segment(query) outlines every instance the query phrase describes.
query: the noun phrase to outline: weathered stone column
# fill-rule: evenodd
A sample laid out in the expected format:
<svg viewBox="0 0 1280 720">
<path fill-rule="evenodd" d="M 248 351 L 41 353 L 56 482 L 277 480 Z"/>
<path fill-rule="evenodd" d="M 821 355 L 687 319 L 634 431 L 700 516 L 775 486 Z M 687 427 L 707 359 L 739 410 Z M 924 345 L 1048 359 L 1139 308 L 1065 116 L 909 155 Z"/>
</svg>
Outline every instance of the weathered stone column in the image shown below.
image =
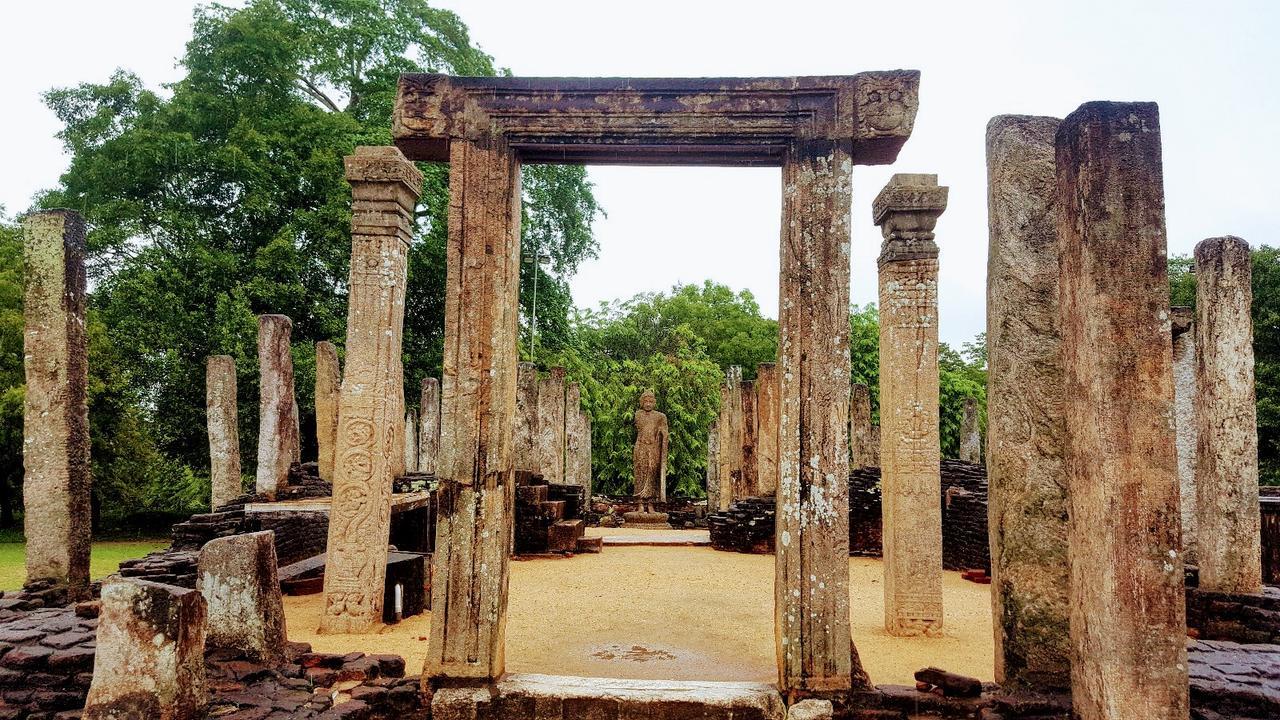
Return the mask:
<svg viewBox="0 0 1280 720">
<path fill-rule="evenodd" d="M 1196 392 L 1196 341 L 1194 329 L 1195 310 L 1188 306 L 1175 306 L 1170 308 L 1175 398 L 1174 404 L 1181 518 L 1181 532 L 1184 563 L 1196 564 L 1197 526 L 1196 459 L 1197 430 L 1195 414 Z"/>
<path fill-rule="evenodd" d="M 1070 509 L 1069 542 L 1073 712 L 1083 720 L 1188 718 L 1188 674 L 1176 460 L 1160 131 L 1156 104 L 1095 102 L 1083 105 L 1063 121 L 1056 134 L 1057 228 L 1061 251 L 1060 295 L 1065 415 L 1065 467 Z"/>
<path fill-rule="evenodd" d="M 1197 350 L 1196 395 L 1195 407 L 1197 430 L 1196 477 L 1199 576 L 1201 589 L 1234 593 L 1258 593 L 1262 591 L 1260 511 L 1258 497 L 1258 451 L 1251 308 L 1252 304 L 1250 245 L 1242 239 L 1229 236 L 1205 240 L 1197 244 L 1194 251 L 1197 285 L 1195 334 Z"/>
<path fill-rule="evenodd" d="M 851 147 L 843 141 L 795 142 L 784 159 L 780 274 L 779 357 L 779 474 L 776 521 L 775 635 L 780 687 L 785 693 L 836 692 L 869 685 L 850 636 L 848 572 L 848 404 L 850 389 L 849 327 Z"/>
<path fill-rule="evenodd" d="M 1008 115 L 994 117 L 987 126 L 986 151 L 988 172 L 989 240 L 987 283 L 988 410 L 987 467 L 989 486 L 989 526 L 996 681 L 1004 687 L 1060 691 L 1070 686 L 1070 661 L 1067 547 L 1067 500 L 1063 458 L 1063 376 L 1059 306 L 1059 252 L 1054 201 L 1055 187 L 1054 137 L 1060 122 L 1058 118 Z"/>
<path fill-rule="evenodd" d="M 51 580 L 68 588 L 71 599 L 80 599 L 88 593 L 90 550 L 90 446 L 87 401 L 88 361 L 86 327 L 85 225 L 82 217 L 72 210 L 51 210 L 29 214 L 23 221 L 24 286 L 24 357 L 26 388 L 24 406 L 23 482 L 26 581 Z"/>
<path fill-rule="evenodd" d="M 719 445 L 720 441 L 719 420 L 712 420 L 708 430 L 706 472 L 705 487 L 707 495 L 707 513 L 717 512 L 721 509 L 720 502 L 721 489 L 720 484 L 720 450 Z"/>
<path fill-rule="evenodd" d="M 515 470 L 541 474 L 541 466 L 539 446 L 538 400 L 539 378 L 536 364 L 528 362 L 520 362 L 517 371 L 517 384 L 516 413 L 513 435 L 513 461 Z"/>
<path fill-rule="evenodd" d="M 288 471 L 298 452 L 297 424 L 293 366 L 290 347 L 291 321 L 287 316 L 269 314 L 259 316 L 259 333 L 258 350 L 260 382 L 258 460 L 256 478 L 256 492 L 274 497 L 278 487 L 287 485 Z"/>
<path fill-rule="evenodd" d="M 394 432 L 404 413 L 401 356 L 408 248 L 413 234 L 413 215 L 421 187 L 422 174 L 393 147 L 357 147 L 354 154 L 345 158 L 346 177 L 353 193 L 352 254 L 349 288 L 346 363 L 339 401 L 339 426 L 324 583 L 325 607 L 320 630 L 326 633 L 362 632 L 381 619 L 394 470 L 402 449 Z"/>
<path fill-rule="evenodd" d="M 418 472 L 418 457 L 419 453 L 416 414 L 412 409 L 408 409 L 405 414 L 404 423 L 405 427 L 403 459 L 406 472 Z"/>
<path fill-rule="evenodd" d="M 865 384 L 854 383 L 851 392 L 850 430 L 852 459 L 852 469 L 858 469 L 877 466 L 878 453 L 873 445 L 871 400 L 869 387 Z"/>
<path fill-rule="evenodd" d="M 334 472 L 338 425 L 338 409 L 341 384 L 341 370 L 335 346 L 331 342 L 322 341 L 315 344 L 316 358 L 315 401 L 319 475 L 322 480 L 332 482 L 334 478 Z"/>
<path fill-rule="evenodd" d="M 554 367 L 549 370 L 549 375 L 538 380 L 538 425 L 537 448 L 540 468 L 544 481 L 548 483 L 563 483 L 565 470 L 564 450 L 565 446 L 565 368 Z"/>
<path fill-rule="evenodd" d="M 211 509 L 215 509 L 233 500 L 242 493 L 241 462 L 239 447 L 236 368 L 234 358 L 228 355 L 208 356 L 206 367 L 206 401 L 207 429 L 210 449 Z"/>
<path fill-rule="evenodd" d="M 517 332 L 521 198 L 519 162 L 503 140 L 487 137 L 476 140 L 451 139 L 449 153 L 451 166 L 442 417 L 440 511 L 433 565 L 431 634 L 425 670 L 426 677 L 494 679 L 505 669 L 504 640 L 514 492 L 512 445 L 517 389 Z"/>
<path fill-rule="evenodd" d="M 568 383 L 566 390 L 565 413 L 565 483 L 583 487 L 586 500 L 589 504 L 591 491 L 590 422 L 581 405 L 581 390 L 578 382 Z"/>
<path fill-rule="evenodd" d="M 885 236 L 879 260 L 880 338 L 880 399 L 883 454 L 881 459 L 882 483 L 885 628 L 891 635 L 940 635 L 943 621 L 942 594 L 942 543 L 940 481 L 938 339 L 937 304 L 938 251 L 933 232 L 938 217 L 946 208 L 948 188 L 938 186 L 936 175 L 895 174 L 873 203 L 874 220 Z"/>
<path fill-rule="evenodd" d="M 428 376 L 422 380 L 419 413 L 419 431 L 418 472 L 436 475 L 440 436 L 440 387 L 438 379 Z"/>
<path fill-rule="evenodd" d="M 966 462 L 975 463 L 981 463 L 981 437 L 979 411 L 977 399 L 973 397 L 966 397 L 963 404 L 959 448 L 959 459 Z"/>
<path fill-rule="evenodd" d="M 287 636 L 273 532 L 269 530 L 212 539 L 199 552 L 197 588 L 205 600 L 207 608 L 206 644 L 210 647 L 241 651 L 249 658 L 265 664 L 274 664 L 286 658 Z"/>
<path fill-rule="evenodd" d="M 757 422 L 754 385 L 752 381 L 743 381 L 740 385 L 740 393 L 742 412 L 742 467 L 739 481 L 735 489 L 735 498 L 758 496 L 756 444 Z"/>
<path fill-rule="evenodd" d="M 776 494 L 778 474 L 778 435 L 779 429 L 778 418 L 780 407 L 778 377 L 775 363 L 763 363 L 757 366 L 757 376 L 754 384 L 755 392 L 755 408 L 757 421 L 756 452 L 757 478 L 757 493 L 761 496 L 772 496 Z"/>
<path fill-rule="evenodd" d="M 121 718 L 150 718 L 156 720 L 193 720 L 204 717 L 203 711 L 208 699 L 204 658 L 206 617 L 206 605 L 199 591 L 130 578 L 110 578 L 103 583 L 93 675 L 83 714 L 85 720 L 117 720 Z"/>
<path fill-rule="evenodd" d="M 741 484 L 743 458 L 742 453 L 743 418 L 742 411 L 741 384 L 742 372 L 740 366 L 731 366 L 726 373 L 726 381 L 721 390 L 720 419 L 718 425 L 721 434 L 719 446 L 720 452 L 720 509 L 725 510 L 740 497 L 735 494 Z"/>
</svg>

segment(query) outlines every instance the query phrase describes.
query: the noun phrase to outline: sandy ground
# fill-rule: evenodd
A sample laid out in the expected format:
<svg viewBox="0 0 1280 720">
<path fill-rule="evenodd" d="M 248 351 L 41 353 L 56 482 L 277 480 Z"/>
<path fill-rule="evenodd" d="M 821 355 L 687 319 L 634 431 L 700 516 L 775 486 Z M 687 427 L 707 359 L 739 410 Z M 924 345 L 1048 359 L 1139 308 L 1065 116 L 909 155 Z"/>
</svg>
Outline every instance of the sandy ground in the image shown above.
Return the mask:
<svg viewBox="0 0 1280 720">
<path fill-rule="evenodd" d="M 720 552 L 703 547 L 609 547 L 599 555 L 512 561 L 507 636 L 507 671 L 604 677 L 775 682 L 776 678 L 773 631 L 773 557 Z M 945 636 L 940 638 L 892 638 L 883 631 L 882 563 L 872 559 L 850 558 L 852 633 L 864 665 L 875 683 L 911 684 L 914 670 L 930 665 L 987 680 L 992 678 L 993 650 L 989 587 L 970 583 L 949 571 L 944 577 Z M 424 663 L 430 619 L 426 614 L 364 636 L 316 636 L 322 595 L 285 598 L 290 639 L 312 643 L 319 652 L 390 652 L 406 657 L 410 672 L 419 671 Z"/>
</svg>

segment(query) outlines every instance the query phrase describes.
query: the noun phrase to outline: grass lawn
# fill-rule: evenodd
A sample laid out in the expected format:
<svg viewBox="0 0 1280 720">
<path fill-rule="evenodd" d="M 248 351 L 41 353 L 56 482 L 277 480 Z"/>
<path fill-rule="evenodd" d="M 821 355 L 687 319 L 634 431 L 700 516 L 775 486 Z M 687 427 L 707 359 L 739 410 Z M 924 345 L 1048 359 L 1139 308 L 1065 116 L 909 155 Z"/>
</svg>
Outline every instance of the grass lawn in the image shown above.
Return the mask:
<svg viewBox="0 0 1280 720">
<path fill-rule="evenodd" d="M 154 550 L 161 549 L 168 546 L 168 540 L 112 540 L 93 542 L 92 547 L 90 572 L 93 579 L 99 579 L 116 571 L 120 562 L 127 559 L 140 557 Z M 25 544 L 20 542 L 0 542 L 0 590 L 16 589 L 21 587 L 25 579 L 25 561 L 24 556 Z"/>
</svg>

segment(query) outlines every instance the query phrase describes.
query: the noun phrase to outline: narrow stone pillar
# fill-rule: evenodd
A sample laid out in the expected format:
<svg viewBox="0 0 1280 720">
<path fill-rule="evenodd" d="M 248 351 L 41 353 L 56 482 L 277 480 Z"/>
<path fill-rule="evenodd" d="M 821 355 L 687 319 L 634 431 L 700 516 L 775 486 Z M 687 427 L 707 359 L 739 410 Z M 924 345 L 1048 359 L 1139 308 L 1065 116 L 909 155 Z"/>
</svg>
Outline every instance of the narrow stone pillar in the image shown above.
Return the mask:
<svg viewBox="0 0 1280 720">
<path fill-rule="evenodd" d="M 772 496 L 776 494 L 778 475 L 778 436 L 779 428 L 778 415 L 780 410 L 778 377 L 775 363 L 763 363 L 757 366 L 757 376 L 754 384 L 757 433 L 756 443 L 757 492 L 761 496 Z"/>
<path fill-rule="evenodd" d="M 205 600 L 207 609 L 206 643 L 209 647 L 240 651 L 250 659 L 266 664 L 273 664 L 285 660 L 287 643 L 286 623 L 279 580 L 273 532 L 269 530 L 212 539 L 201 548 L 198 558 L 197 588 Z"/>
<path fill-rule="evenodd" d="M 851 161 L 850 145 L 844 142 L 810 141 L 795 143 L 784 158 L 780 275 L 779 348 L 779 477 L 776 520 L 775 640 L 780 690 L 793 696 L 807 692 L 841 692 L 870 686 L 850 636 L 848 542 L 848 404 L 850 389 L 849 324 Z"/>
<path fill-rule="evenodd" d="M 394 469 L 401 454 L 395 429 L 404 415 L 401 355 L 408 250 L 413 231 L 413 216 L 423 178 L 415 166 L 393 147 L 357 147 L 354 154 L 345 158 L 346 178 L 352 187 L 353 211 L 345 369 L 339 400 L 339 423 L 324 582 L 325 604 L 320 630 L 326 633 L 363 632 L 381 620 Z"/>
<path fill-rule="evenodd" d="M 1065 471 L 1070 510 L 1069 543 L 1073 713 L 1083 720 L 1169 719 L 1189 717 L 1184 585 L 1179 522 L 1160 130 L 1156 104 L 1095 102 L 1083 105 L 1063 121 L 1056 134 L 1057 228 L 1061 251 L 1060 302 L 1064 375 Z"/>
<path fill-rule="evenodd" d="M 338 409 L 341 386 L 341 370 L 335 346 L 331 342 L 322 341 L 315 344 L 316 360 L 315 401 L 319 475 L 322 480 L 332 482 L 334 478 L 334 472 L 338 425 Z"/>
<path fill-rule="evenodd" d="M 759 496 L 757 477 L 756 436 L 758 432 L 754 385 L 752 381 L 743 381 L 740 385 L 740 393 L 742 412 L 742 468 L 739 482 L 735 490 L 735 498 Z"/>
<path fill-rule="evenodd" d="M 204 717 L 203 711 L 208 699 L 204 658 L 206 618 L 206 605 L 199 591 L 130 578 L 113 577 L 103 582 L 93 675 L 82 717 L 88 720 L 116 720 L 120 718 L 150 718 L 156 720 L 193 720 Z"/>
<path fill-rule="evenodd" d="M 981 439 L 979 409 L 977 399 L 971 396 L 965 398 L 963 404 L 959 443 L 959 459 L 965 462 L 974 463 L 981 463 Z"/>
<path fill-rule="evenodd" d="M 404 421 L 405 426 L 403 460 L 406 472 L 418 472 L 418 457 L 419 453 L 416 414 L 413 409 L 407 409 Z"/>
<path fill-rule="evenodd" d="M 512 446 L 517 390 L 517 326 L 520 252 L 520 165 L 503 140 L 490 137 L 474 140 L 452 139 L 448 238 L 442 422 L 440 511 L 433 564 L 431 633 L 425 671 L 427 677 L 491 679 L 501 676 L 505 667 L 504 639 L 514 496 Z"/>
<path fill-rule="evenodd" d="M 538 380 L 538 425 L 537 448 L 540 469 L 545 482 L 558 484 L 564 482 L 565 459 L 564 455 L 565 439 L 564 435 L 565 419 L 565 368 L 554 367 L 549 370 L 549 375 Z"/>
<path fill-rule="evenodd" d="M 1196 341 L 1194 329 L 1195 310 L 1188 306 L 1175 306 L 1170 308 L 1175 399 L 1174 404 L 1181 518 L 1182 549 L 1185 563 L 1193 564 L 1197 563 L 1197 498 L 1195 478 L 1196 471 L 1197 431 L 1195 414 L 1196 392 Z"/>
<path fill-rule="evenodd" d="M 292 321 L 284 315 L 267 314 L 259 317 L 259 331 L 258 350 L 260 381 L 258 459 L 256 479 L 256 492 L 273 498 L 279 487 L 286 485 L 290 465 L 295 461 L 298 445 L 294 376 L 290 345 Z"/>
<path fill-rule="evenodd" d="M 869 387 L 865 384 L 854 383 L 851 392 L 850 430 L 852 459 L 852 470 L 878 466 L 875 460 L 878 454 L 873 446 L 871 400 Z"/>
<path fill-rule="evenodd" d="M 515 470 L 541 474 L 541 466 L 539 450 L 538 398 L 539 378 L 536 365 L 529 362 L 520 362 L 517 369 L 516 412 L 513 435 L 513 461 Z"/>
<path fill-rule="evenodd" d="M 206 403 L 207 427 L 210 455 L 211 511 L 223 506 L 242 494 L 241 461 L 239 446 L 237 407 L 237 382 L 234 358 L 228 355 L 208 356 L 206 367 Z"/>
<path fill-rule="evenodd" d="M 440 387 L 438 378 L 428 377 L 422 380 L 419 413 L 419 429 L 418 472 L 433 475 L 437 473 L 437 462 L 439 453 L 440 431 Z"/>
<path fill-rule="evenodd" d="M 720 441 L 719 420 L 712 421 L 708 430 L 705 488 L 707 495 L 707 513 L 713 513 L 721 510 L 720 501 L 721 488 L 720 483 L 720 450 L 719 445 Z"/>
<path fill-rule="evenodd" d="M 1194 250 L 1197 286 L 1195 334 L 1197 351 L 1196 394 L 1195 408 L 1197 431 L 1196 476 L 1199 579 L 1201 589 L 1233 593 L 1258 593 L 1262 592 L 1258 452 L 1252 321 L 1251 257 L 1248 242 L 1230 236 L 1203 240 Z"/>
<path fill-rule="evenodd" d="M 988 412 L 987 469 L 989 484 L 989 532 L 995 648 L 995 679 L 1003 687 L 1061 691 L 1070 685 L 1070 656 L 1067 547 L 1067 499 L 1063 459 L 1064 442 L 1062 340 L 1059 316 L 1059 251 L 1054 204 L 1055 182 L 1054 137 L 1060 122 L 1059 118 L 1009 115 L 994 117 L 987 126 L 986 151 L 988 172 L 989 238 L 987 281 Z"/>
<path fill-rule="evenodd" d="M 895 174 L 873 203 L 874 222 L 881 227 L 884 240 L 878 261 L 880 312 L 880 399 L 883 454 L 881 459 L 885 628 L 892 635 L 939 635 L 942 629 L 942 557 L 937 296 L 938 251 L 933 232 L 938 217 L 946 208 L 948 188 L 938 186 L 936 175 Z"/>
<path fill-rule="evenodd" d="M 52 210 L 28 214 L 23 223 L 24 287 L 24 357 L 26 388 L 24 404 L 23 484 L 26 578 L 28 583 L 49 579 L 68 588 L 71 599 L 81 599 L 88 593 L 90 552 L 90 447 L 87 398 L 88 365 L 86 326 L 85 226 L 83 218 L 72 210 Z"/>
<path fill-rule="evenodd" d="M 742 370 L 737 366 L 731 366 L 726 373 L 726 381 L 721 390 L 721 400 L 720 419 L 718 426 L 721 434 L 720 443 L 720 510 L 727 510 L 732 503 L 740 497 L 735 494 L 740 485 L 742 473 L 742 440 L 743 426 L 741 388 Z"/>
<path fill-rule="evenodd" d="M 583 487 L 586 500 L 590 500 L 591 486 L 590 421 L 581 406 L 581 391 L 579 383 L 568 383 L 566 390 L 565 413 L 565 483 Z"/>
</svg>

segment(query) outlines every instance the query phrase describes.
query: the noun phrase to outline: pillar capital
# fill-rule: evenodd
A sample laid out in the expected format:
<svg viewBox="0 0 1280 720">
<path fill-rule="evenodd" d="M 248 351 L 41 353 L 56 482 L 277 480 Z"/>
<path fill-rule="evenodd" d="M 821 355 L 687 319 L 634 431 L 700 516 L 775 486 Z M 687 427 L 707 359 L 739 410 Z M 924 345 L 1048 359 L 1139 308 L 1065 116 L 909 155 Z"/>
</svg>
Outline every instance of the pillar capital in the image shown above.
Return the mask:
<svg viewBox="0 0 1280 720">
<path fill-rule="evenodd" d="M 938 257 L 938 248 L 934 240 L 934 230 L 938 218 L 946 208 L 949 188 L 937 185 L 937 174 L 900 174 L 894 174 L 873 202 L 873 220 L 882 230 L 884 241 L 879 262 Z"/>
<path fill-rule="evenodd" d="M 409 227 L 401 228 L 400 223 L 395 222 L 397 214 L 406 213 L 411 216 L 421 192 L 422 172 L 394 146 L 357 146 L 352 155 L 344 157 L 345 177 L 352 187 L 353 201 L 353 231 L 363 234 L 391 234 L 398 229 L 403 230 L 401 239 L 407 240 L 412 233 Z M 387 222 L 377 222 L 370 214 L 385 214 Z M 384 226 L 392 232 L 379 232 L 373 228 Z"/>
</svg>

